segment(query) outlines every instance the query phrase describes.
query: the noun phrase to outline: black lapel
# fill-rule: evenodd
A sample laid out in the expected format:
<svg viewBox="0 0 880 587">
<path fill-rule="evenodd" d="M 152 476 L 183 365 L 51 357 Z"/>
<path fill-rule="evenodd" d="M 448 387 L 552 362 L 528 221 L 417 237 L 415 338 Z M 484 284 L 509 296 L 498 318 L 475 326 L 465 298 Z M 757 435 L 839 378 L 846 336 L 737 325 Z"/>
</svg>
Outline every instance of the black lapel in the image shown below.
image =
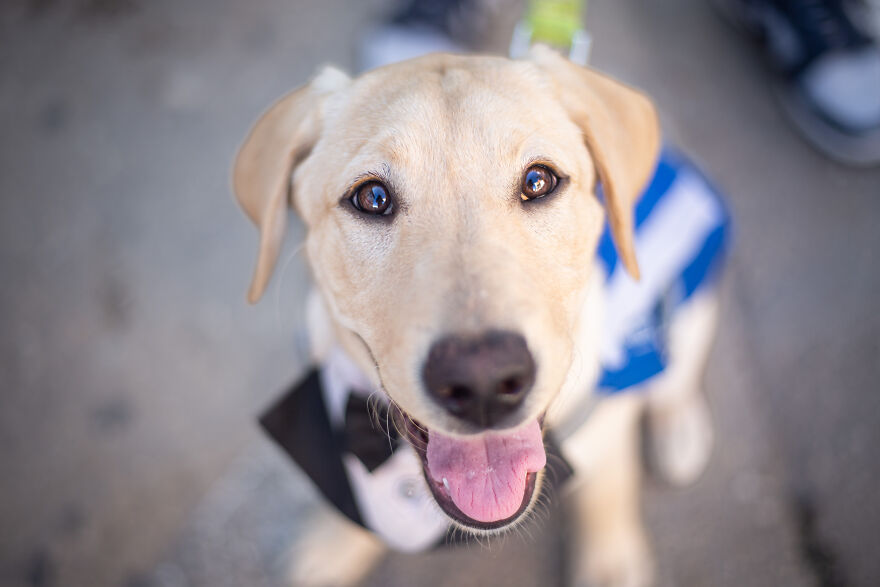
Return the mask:
<svg viewBox="0 0 880 587">
<path fill-rule="evenodd" d="M 302 381 L 296 384 L 276 403 L 260 417 L 260 423 L 265 430 L 313 481 L 320 491 L 333 505 L 354 522 L 363 525 L 341 457 L 343 452 L 343 439 L 332 430 L 323 397 L 319 372 L 313 368 Z"/>
</svg>

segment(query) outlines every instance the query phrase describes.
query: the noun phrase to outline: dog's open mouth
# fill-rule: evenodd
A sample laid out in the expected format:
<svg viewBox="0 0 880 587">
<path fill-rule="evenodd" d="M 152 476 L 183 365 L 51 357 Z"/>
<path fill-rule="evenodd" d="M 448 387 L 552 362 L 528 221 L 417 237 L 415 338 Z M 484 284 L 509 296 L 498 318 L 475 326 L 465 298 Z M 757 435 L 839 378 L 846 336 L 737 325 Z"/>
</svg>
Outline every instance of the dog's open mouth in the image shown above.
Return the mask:
<svg viewBox="0 0 880 587">
<path fill-rule="evenodd" d="M 546 456 L 539 420 L 534 420 L 514 430 L 490 431 L 468 437 L 452 437 L 427 429 L 396 408 L 393 414 L 400 430 L 405 431 L 408 440 L 420 457 L 425 478 L 437 503 L 447 516 L 462 526 L 474 530 L 489 531 L 498 530 L 513 524 L 522 517 L 535 497 L 539 474 L 546 464 Z"/>
</svg>

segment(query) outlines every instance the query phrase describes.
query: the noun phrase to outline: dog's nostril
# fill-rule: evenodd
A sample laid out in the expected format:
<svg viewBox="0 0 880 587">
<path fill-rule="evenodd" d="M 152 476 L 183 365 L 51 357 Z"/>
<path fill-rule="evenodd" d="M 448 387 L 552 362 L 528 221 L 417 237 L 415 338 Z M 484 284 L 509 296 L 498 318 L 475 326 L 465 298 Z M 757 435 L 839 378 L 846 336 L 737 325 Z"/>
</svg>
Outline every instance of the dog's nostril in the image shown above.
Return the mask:
<svg viewBox="0 0 880 587">
<path fill-rule="evenodd" d="M 449 385 L 449 386 L 438 389 L 435 394 L 440 397 L 452 399 L 459 399 L 457 400 L 465 399 L 472 394 L 471 390 L 466 386 L 462 385 Z"/>
<path fill-rule="evenodd" d="M 451 385 L 438 389 L 434 394 L 444 405 L 448 410 L 454 413 L 460 413 L 470 399 L 473 397 L 474 393 L 470 388 L 464 385 Z"/>
<path fill-rule="evenodd" d="M 507 396 L 513 396 L 519 394 L 524 388 L 524 379 L 518 376 L 505 378 L 499 385 L 497 391 L 499 394 Z"/>
<path fill-rule="evenodd" d="M 481 426 L 493 426 L 520 406 L 535 379 L 535 365 L 524 338 L 514 333 L 493 331 L 477 337 L 448 336 L 438 341 L 431 347 L 422 374 L 426 388 L 435 401 L 452 414 Z"/>
<path fill-rule="evenodd" d="M 455 385 L 450 388 L 449 393 L 449 397 L 455 400 L 461 401 L 467 399 L 473 395 L 472 391 L 468 387 L 460 385 Z"/>
</svg>

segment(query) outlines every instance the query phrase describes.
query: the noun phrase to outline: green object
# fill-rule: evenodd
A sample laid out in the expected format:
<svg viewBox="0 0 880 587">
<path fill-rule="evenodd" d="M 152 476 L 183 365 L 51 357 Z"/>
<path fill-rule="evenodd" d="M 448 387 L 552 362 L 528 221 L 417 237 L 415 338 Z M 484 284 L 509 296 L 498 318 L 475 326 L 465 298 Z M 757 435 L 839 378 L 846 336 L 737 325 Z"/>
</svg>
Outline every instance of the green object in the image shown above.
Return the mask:
<svg viewBox="0 0 880 587">
<path fill-rule="evenodd" d="M 532 34 L 531 38 L 532 42 L 546 43 L 561 48 L 569 48 L 572 44 L 576 33 L 582 26 L 586 8 L 586 0 L 529 0 L 525 21 L 531 30 Z"/>
</svg>

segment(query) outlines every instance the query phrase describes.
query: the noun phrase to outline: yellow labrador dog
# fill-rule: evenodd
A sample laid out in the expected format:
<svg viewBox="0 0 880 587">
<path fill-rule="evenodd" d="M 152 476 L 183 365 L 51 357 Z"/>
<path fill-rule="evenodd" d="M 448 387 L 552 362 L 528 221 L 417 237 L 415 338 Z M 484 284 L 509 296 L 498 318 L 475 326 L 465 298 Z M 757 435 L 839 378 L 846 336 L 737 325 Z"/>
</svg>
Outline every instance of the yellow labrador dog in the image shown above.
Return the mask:
<svg viewBox="0 0 880 587">
<path fill-rule="evenodd" d="M 277 261 L 291 205 L 307 226 L 305 249 L 316 287 L 307 308 L 316 362 L 336 348 L 393 407 L 393 417 L 412 448 L 436 508 L 458 527 L 477 533 L 503 532 L 527 516 L 539 493 L 546 460 L 544 435 L 581 408 L 596 384 L 603 303 L 601 281 L 592 262 L 606 217 L 623 267 L 636 280 L 640 272 L 634 244 L 633 205 L 655 168 L 660 142 L 654 106 L 643 94 L 592 70 L 576 66 L 550 50 L 536 46 L 525 60 L 475 56 L 432 55 L 373 70 L 355 79 L 329 67 L 307 85 L 283 97 L 257 121 L 234 163 L 234 190 L 241 205 L 260 231 L 259 256 L 248 299 L 255 303 L 263 294 Z M 666 477 L 684 483 L 697 477 L 710 453 L 711 429 L 699 381 L 714 327 L 715 303 L 711 296 L 699 296 L 678 312 L 669 330 L 670 366 L 650 383 L 650 393 L 627 393 L 601 400 L 584 423 L 569 431 L 561 450 L 576 472 L 572 488 L 584 535 L 573 573 L 577 584 L 617 586 L 650 584 L 652 574 L 651 554 L 640 517 L 638 421 L 644 412 L 654 433 L 654 458 Z M 353 524 L 328 516 L 314 523 L 294 569 L 296 584 L 345 585 L 359 581 L 383 552 L 382 543 Z"/>
</svg>

